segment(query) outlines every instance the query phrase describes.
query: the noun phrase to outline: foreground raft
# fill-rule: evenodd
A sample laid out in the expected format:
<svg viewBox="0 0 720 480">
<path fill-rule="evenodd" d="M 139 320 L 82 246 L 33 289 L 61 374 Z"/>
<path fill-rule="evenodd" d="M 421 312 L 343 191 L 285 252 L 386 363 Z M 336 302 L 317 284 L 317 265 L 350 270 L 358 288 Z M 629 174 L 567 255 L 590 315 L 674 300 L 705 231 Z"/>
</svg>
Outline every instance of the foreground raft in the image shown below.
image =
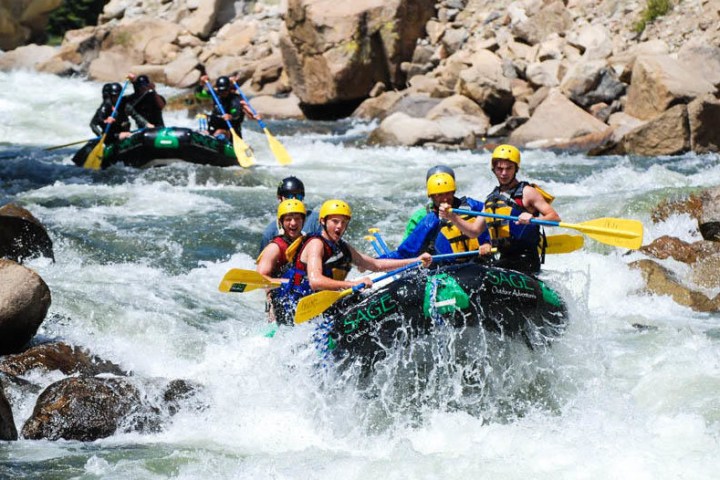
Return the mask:
<svg viewBox="0 0 720 480">
<path fill-rule="evenodd" d="M 106 168 L 112 164 L 119 163 L 138 168 L 159 166 L 178 161 L 199 164 L 225 167 L 238 165 L 238 161 L 233 148 L 232 144 L 188 128 L 178 127 L 163 127 L 142 130 L 117 143 L 106 143 L 104 148 L 101 168 Z M 83 166 L 86 159 L 96 144 L 98 140 L 91 140 L 74 155 L 72 161 L 79 166 Z"/>
<path fill-rule="evenodd" d="M 416 270 L 369 293 L 353 295 L 343 298 L 325 312 L 323 321 L 316 329 L 316 344 L 325 360 L 359 360 L 369 366 L 382 358 L 396 346 L 429 335 L 440 328 L 452 328 L 464 331 L 481 328 L 504 337 L 522 338 L 531 348 L 548 345 L 564 332 L 568 318 L 568 310 L 560 295 L 541 280 L 519 272 L 476 263 L 442 266 L 428 270 Z"/>
</svg>

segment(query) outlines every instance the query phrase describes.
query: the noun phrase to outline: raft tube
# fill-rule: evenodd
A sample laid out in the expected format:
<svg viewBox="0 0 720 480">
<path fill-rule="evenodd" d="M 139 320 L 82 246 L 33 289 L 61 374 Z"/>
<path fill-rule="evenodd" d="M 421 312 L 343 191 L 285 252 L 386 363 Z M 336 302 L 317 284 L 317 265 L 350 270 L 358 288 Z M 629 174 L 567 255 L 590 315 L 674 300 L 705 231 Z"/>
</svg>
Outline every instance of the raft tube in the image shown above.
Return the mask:
<svg viewBox="0 0 720 480">
<path fill-rule="evenodd" d="M 102 162 L 102 169 L 116 163 L 123 163 L 129 166 L 140 168 L 163 165 L 178 161 L 224 167 L 239 165 L 231 143 L 213 137 L 188 128 L 178 127 L 163 127 L 142 130 L 135 133 L 126 139 L 116 143 L 105 144 Z M 73 162 L 79 166 L 83 166 L 86 158 L 96 144 L 97 140 L 91 140 L 73 156 Z"/>
<path fill-rule="evenodd" d="M 449 327 L 457 329 L 482 328 L 501 336 L 521 338 L 532 348 L 546 346 L 563 333 L 568 319 L 568 310 L 560 295 L 541 280 L 527 274 L 477 263 L 466 263 L 440 266 L 429 270 L 418 269 L 371 292 L 351 295 L 338 302 L 325 312 L 324 321 L 319 324 L 315 333 L 316 344 L 324 360 L 360 359 L 365 363 L 373 364 L 400 342 L 408 342 L 417 337 L 432 334 L 435 329 Z"/>
</svg>

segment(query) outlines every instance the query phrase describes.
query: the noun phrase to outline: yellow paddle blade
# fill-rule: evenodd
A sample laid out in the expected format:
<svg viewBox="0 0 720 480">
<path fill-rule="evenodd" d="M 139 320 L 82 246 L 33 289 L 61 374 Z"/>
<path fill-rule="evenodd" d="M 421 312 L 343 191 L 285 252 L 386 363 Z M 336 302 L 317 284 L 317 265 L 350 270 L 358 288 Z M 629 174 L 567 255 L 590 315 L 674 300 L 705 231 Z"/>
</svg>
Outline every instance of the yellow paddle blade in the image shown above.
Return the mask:
<svg viewBox="0 0 720 480">
<path fill-rule="evenodd" d="M 550 235 L 546 237 L 548 243 L 545 252 L 547 254 L 560 254 L 569 253 L 581 249 L 584 244 L 584 237 L 580 235 L 575 235 L 559 234 L 557 235 Z"/>
<path fill-rule="evenodd" d="M 271 150 L 273 154 L 277 160 L 281 165 L 288 165 L 292 163 L 292 160 L 289 154 L 285 148 L 270 132 L 268 128 L 264 128 L 265 133 Z"/>
<path fill-rule="evenodd" d="M 642 245 L 643 235 L 643 226 L 640 221 L 627 219 L 613 218 L 600 218 L 577 224 L 570 224 L 559 221 L 559 226 L 567 228 L 575 229 L 584 233 L 595 240 L 606 244 L 631 249 L 638 249 Z"/>
<path fill-rule="evenodd" d="M 233 139 L 233 148 L 239 163 L 243 168 L 248 168 L 255 164 L 254 154 L 252 150 L 240 136 L 232 129 L 230 129 Z"/>
<path fill-rule="evenodd" d="M 282 285 L 281 280 L 270 280 L 258 272 L 253 270 L 231 269 L 224 276 L 219 286 L 219 291 L 227 293 L 229 292 L 242 293 L 261 288 L 276 288 Z"/>
<path fill-rule="evenodd" d="M 352 288 L 341 291 L 325 290 L 301 298 L 297 306 L 294 319 L 294 324 L 300 324 L 320 315 L 338 300 L 352 293 Z"/>
<path fill-rule="evenodd" d="M 105 133 L 96 145 L 91 151 L 85 161 L 83 165 L 84 169 L 85 168 L 97 170 L 101 169 L 104 152 L 104 147 Z"/>
</svg>

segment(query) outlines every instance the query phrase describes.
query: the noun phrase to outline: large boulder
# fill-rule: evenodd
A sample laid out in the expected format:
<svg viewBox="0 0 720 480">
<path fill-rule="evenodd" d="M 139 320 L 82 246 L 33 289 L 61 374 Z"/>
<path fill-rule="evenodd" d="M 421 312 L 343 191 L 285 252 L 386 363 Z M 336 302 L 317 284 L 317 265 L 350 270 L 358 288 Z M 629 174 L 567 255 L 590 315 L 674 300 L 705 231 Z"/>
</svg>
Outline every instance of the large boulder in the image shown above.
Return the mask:
<svg viewBox="0 0 720 480">
<path fill-rule="evenodd" d="M 538 142 L 553 142 L 564 141 L 590 134 L 604 134 L 611 128 L 580 108 L 556 90 L 552 90 L 547 97 L 535 110 L 531 118 L 525 123 L 512 132 L 509 139 L 510 143 L 522 145 Z"/>
<path fill-rule="evenodd" d="M 0 441 L 4 441 L 17 440 L 18 437 L 17 430 L 14 423 L 14 419 L 11 407 L 5 395 L 4 389 L 1 380 L 0 382 Z"/>
<path fill-rule="evenodd" d="M 54 260 L 52 242 L 42 224 L 27 210 L 14 204 L 7 204 L 0 208 L 0 258 L 5 258 L 21 263 L 25 259 L 43 255 Z"/>
<path fill-rule="evenodd" d="M 637 118 L 647 120 L 658 116 L 671 107 L 680 103 L 686 104 L 696 97 L 709 93 L 714 93 L 716 89 L 712 83 L 696 73 L 690 70 L 687 66 L 667 55 L 639 56 L 635 61 L 625 107 L 625 112 Z"/>
<path fill-rule="evenodd" d="M 720 242 L 720 186 L 703 191 L 700 195 L 700 200 L 702 206 L 700 216 L 698 220 L 700 232 L 704 239 L 716 242 Z"/>
<path fill-rule="evenodd" d="M 45 318 L 51 302 L 50 290 L 41 277 L 31 270 L 10 260 L 0 259 L 0 355 L 17 352 L 21 350 L 34 335 Z"/>
<path fill-rule="evenodd" d="M 59 342 L 36 345 L 20 353 L 4 356 L 0 362 L 0 372 L 16 376 L 24 376 L 34 370 L 40 370 L 45 372 L 57 370 L 66 375 L 72 375 L 79 374 L 85 376 L 93 376 L 101 374 L 127 375 L 118 365 L 95 356 L 85 349 Z"/>
<path fill-rule="evenodd" d="M 368 140 L 371 144 L 394 145 L 400 146 L 441 145 L 451 146 L 461 145 L 465 148 L 474 148 L 476 140 L 473 130 L 473 126 L 457 122 L 451 118 L 441 118 L 437 120 L 432 120 L 425 118 L 415 118 L 401 112 L 397 112 L 384 119 L 378 127 L 371 132 Z"/>
<path fill-rule="evenodd" d="M 43 34 L 47 23 L 49 14 L 62 4 L 62 0 L 0 0 L 0 50 L 11 50 L 26 43 L 34 37 Z"/>
<path fill-rule="evenodd" d="M 680 104 L 671 108 L 659 116 L 628 132 L 622 139 L 622 153 L 649 156 L 672 155 L 678 154 L 688 151 L 690 146 L 690 135 L 686 105 Z"/>
<path fill-rule="evenodd" d="M 21 433 L 24 438 L 56 440 L 60 439 L 86 441 L 91 441 L 110 436 L 118 430 L 132 431 L 138 427 L 133 415 L 141 403 L 141 397 L 137 388 L 122 378 L 72 377 L 63 379 L 48 386 L 40 395 L 30 418 L 25 422 Z"/>
<path fill-rule="evenodd" d="M 289 0 L 285 23 L 280 40 L 280 46 L 292 89 L 301 101 L 308 116 L 337 116 L 350 113 L 366 97 L 377 82 L 396 87 L 404 85 L 405 76 L 401 69 L 402 62 L 411 60 L 417 40 L 424 34 L 425 24 L 435 12 L 435 0 L 359 0 L 352 2 L 339 2 L 335 0 Z M 345 108 L 337 108 L 342 103 L 350 104 Z M 334 105 L 326 111 L 323 105 Z"/>
</svg>

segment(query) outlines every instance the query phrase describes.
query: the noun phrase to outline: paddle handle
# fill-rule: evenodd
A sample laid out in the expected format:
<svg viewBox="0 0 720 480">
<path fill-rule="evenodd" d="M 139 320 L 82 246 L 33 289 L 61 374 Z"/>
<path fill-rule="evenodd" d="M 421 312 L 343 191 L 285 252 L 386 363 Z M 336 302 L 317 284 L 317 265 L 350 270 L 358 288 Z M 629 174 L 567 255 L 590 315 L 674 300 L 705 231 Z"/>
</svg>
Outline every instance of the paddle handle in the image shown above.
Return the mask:
<svg viewBox="0 0 720 480">
<path fill-rule="evenodd" d="M 519 221 L 519 217 L 515 216 L 504 215 L 485 212 L 479 212 L 470 210 L 462 209 L 457 209 L 453 208 L 451 211 L 459 214 L 473 216 L 481 216 L 491 218 Z M 560 222 L 554 221 L 544 220 L 532 218 L 529 222 L 540 225 L 553 226 L 561 226 Z"/>
<path fill-rule="evenodd" d="M 385 279 L 415 267 L 423 263 L 419 261 L 416 261 L 396 269 L 388 272 L 380 276 L 373 280 L 373 282 L 378 282 Z M 356 292 L 367 286 L 364 282 L 356 285 L 351 288 L 352 292 Z"/>
<path fill-rule="evenodd" d="M 233 84 L 243 100 L 244 100 L 255 117 L 258 117 L 258 113 L 252 106 L 249 99 L 245 95 L 242 91 L 237 83 L 233 81 Z M 256 118 L 258 123 L 263 130 L 267 128 L 266 124 L 260 118 Z"/>
<path fill-rule="evenodd" d="M 111 113 L 111 117 L 113 120 L 116 116 L 125 91 L 129 83 L 129 79 L 126 80 L 123 86 L 116 102 Z M 107 123 L 104 132 L 103 136 L 107 135 L 112 124 L 113 123 Z"/>
<path fill-rule="evenodd" d="M 209 91 L 214 99 L 215 103 L 223 116 L 227 115 L 223 107 L 212 86 L 209 81 L 205 82 L 206 87 Z M 233 130 L 232 125 L 229 120 L 225 119 L 226 124 L 231 131 Z"/>
</svg>

